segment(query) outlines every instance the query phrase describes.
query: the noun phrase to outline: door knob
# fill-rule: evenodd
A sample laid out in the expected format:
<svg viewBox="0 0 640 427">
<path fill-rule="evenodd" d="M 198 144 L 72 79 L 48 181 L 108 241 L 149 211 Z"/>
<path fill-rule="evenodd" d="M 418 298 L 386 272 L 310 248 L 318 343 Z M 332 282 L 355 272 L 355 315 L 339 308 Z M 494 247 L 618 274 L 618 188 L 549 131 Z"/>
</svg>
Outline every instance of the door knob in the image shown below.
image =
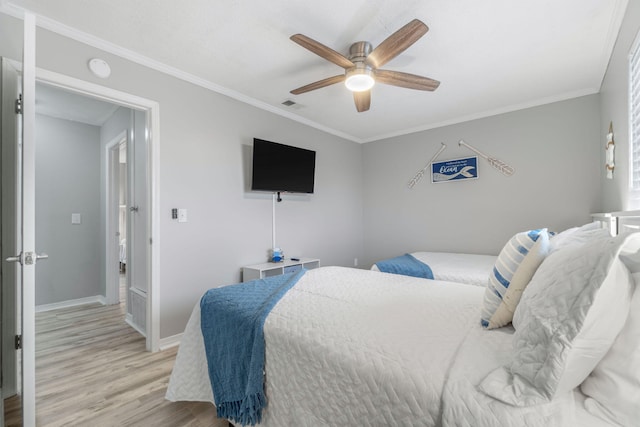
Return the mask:
<svg viewBox="0 0 640 427">
<path fill-rule="evenodd" d="M 19 255 L 6 258 L 6 262 L 19 262 L 22 266 L 23 264 L 30 265 L 35 264 L 36 261 L 42 259 L 47 259 L 49 258 L 48 254 L 44 253 L 39 254 L 32 252 L 28 252 L 24 253 L 20 253 Z"/>
<path fill-rule="evenodd" d="M 18 254 L 20 255 L 15 256 L 11 256 L 7 258 L 6 259 L 7 262 L 18 262 L 22 264 L 22 253 Z"/>
</svg>

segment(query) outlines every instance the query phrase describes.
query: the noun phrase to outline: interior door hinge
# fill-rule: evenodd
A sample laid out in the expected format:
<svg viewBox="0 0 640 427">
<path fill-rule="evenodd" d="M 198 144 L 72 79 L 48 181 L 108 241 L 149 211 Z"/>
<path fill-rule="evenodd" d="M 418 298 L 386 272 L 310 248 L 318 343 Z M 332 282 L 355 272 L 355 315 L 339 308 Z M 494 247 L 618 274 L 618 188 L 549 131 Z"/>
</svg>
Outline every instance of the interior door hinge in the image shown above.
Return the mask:
<svg viewBox="0 0 640 427">
<path fill-rule="evenodd" d="M 15 349 L 18 350 L 22 349 L 22 336 L 20 335 L 16 335 L 15 338 Z"/>
<path fill-rule="evenodd" d="M 22 114 L 22 94 L 20 94 L 18 98 L 15 102 L 15 110 L 16 114 Z"/>
</svg>

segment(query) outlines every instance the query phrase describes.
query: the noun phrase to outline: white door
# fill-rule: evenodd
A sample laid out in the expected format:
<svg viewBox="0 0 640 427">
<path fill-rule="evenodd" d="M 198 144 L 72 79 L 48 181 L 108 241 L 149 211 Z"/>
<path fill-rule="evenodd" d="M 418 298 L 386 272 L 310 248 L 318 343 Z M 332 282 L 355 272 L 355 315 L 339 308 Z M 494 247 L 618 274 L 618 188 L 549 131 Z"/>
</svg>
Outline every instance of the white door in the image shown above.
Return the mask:
<svg viewBox="0 0 640 427">
<path fill-rule="evenodd" d="M 16 276 L 16 293 L 19 299 L 17 305 L 21 310 L 19 335 L 21 342 L 21 354 L 17 355 L 21 362 L 18 376 L 18 391 L 21 391 L 22 415 L 23 427 L 35 427 L 35 281 L 36 261 L 47 256 L 43 254 L 37 254 L 35 246 L 35 16 L 25 12 L 24 27 L 22 74 L 22 98 L 20 116 L 17 127 L 22 129 L 17 138 L 15 171 L 14 182 L 18 185 L 12 189 L 5 187 L 3 179 L 3 199 L 7 192 L 15 194 L 15 216 L 17 227 L 17 242 L 14 254 L 5 259 L 18 265 L 19 272 Z"/>
<path fill-rule="evenodd" d="M 2 57 L 2 109 L 2 121 L 0 127 L 2 131 L 2 173 L 1 177 L 2 187 L 2 222 L 1 227 L 2 245 L 2 260 L 21 251 L 20 230 L 20 218 L 16 213 L 20 203 L 20 181 L 20 156 L 21 122 L 20 115 L 16 113 L 16 101 L 21 97 L 20 76 L 18 70 L 6 59 Z M 15 337 L 20 335 L 21 328 L 20 319 L 21 298 L 19 292 L 21 288 L 19 265 L 4 262 L 2 268 L 2 399 L 7 401 L 7 409 L 13 411 L 21 404 L 20 354 L 20 350 L 16 349 Z"/>
</svg>

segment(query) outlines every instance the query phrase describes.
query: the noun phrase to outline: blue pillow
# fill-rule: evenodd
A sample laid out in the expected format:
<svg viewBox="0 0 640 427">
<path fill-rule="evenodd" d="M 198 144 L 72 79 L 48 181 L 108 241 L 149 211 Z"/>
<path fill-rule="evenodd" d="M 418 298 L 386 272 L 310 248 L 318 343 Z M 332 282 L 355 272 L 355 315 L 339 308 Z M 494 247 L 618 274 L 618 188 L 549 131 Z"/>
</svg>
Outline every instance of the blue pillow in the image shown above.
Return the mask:
<svg viewBox="0 0 640 427">
<path fill-rule="evenodd" d="M 547 229 L 538 229 L 518 233 L 510 239 L 500 252 L 490 275 L 485 293 L 481 322 L 482 326 L 486 328 L 491 328 L 503 326 L 511 320 L 512 315 L 505 318 L 501 313 L 502 320 L 497 323 L 491 319 L 501 305 L 514 278 L 514 286 L 518 288 L 518 293 L 521 294 L 540 264 L 548 251 L 548 234 Z M 536 250 L 532 250 L 542 235 L 545 245 L 544 249 L 536 246 Z M 523 270 L 516 277 L 516 271 L 522 266 Z M 515 303 L 519 302 L 519 294 Z M 515 306 L 510 309 L 515 310 Z"/>
</svg>

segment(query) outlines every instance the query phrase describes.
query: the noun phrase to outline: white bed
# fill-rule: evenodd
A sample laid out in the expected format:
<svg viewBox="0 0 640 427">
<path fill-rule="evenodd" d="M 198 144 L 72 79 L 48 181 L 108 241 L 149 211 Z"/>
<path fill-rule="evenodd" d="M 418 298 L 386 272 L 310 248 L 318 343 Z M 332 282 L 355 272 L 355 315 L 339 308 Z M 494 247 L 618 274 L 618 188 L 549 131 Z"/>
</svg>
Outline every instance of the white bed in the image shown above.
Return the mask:
<svg viewBox="0 0 640 427">
<path fill-rule="evenodd" d="M 634 396 L 640 396 L 640 287 L 633 293 L 640 278 L 640 233 L 612 238 L 594 223 L 560 233 L 550 241 L 545 229 L 536 239 L 531 231 L 516 234 L 499 254 L 500 259 L 514 241 L 519 252 L 522 236 L 531 238 L 530 247 L 513 276 L 510 288 L 523 295 L 513 317 L 497 329 L 486 329 L 479 323 L 487 308 L 487 295 L 494 297 L 492 288 L 340 267 L 325 267 L 307 271 L 273 308 L 264 323 L 266 406 L 260 426 L 293 426 L 495 426 L 514 425 L 532 427 L 574 426 L 589 427 L 612 425 L 610 409 L 620 425 L 631 426 L 640 418 L 640 408 Z M 196 304 L 183 336 L 165 398 L 174 401 L 214 401 L 200 326 L 200 305 Z M 523 269 L 530 270 L 525 292 L 515 285 L 524 277 Z M 545 254 L 535 265 L 536 254 Z"/>
<path fill-rule="evenodd" d="M 479 286 L 486 286 L 491 271 L 497 258 L 496 256 L 490 255 L 437 252 L 413 252 L 411 255 L 431 268 L 435 280 L 448 281 Z M 375 263 L 370 270 L 380 271 Z"/>
<path fill-rule="evenodd" d="M 433 273 L 434 279 L 486 287 L 488 279 L 498 256 L 489 255 L 462 253 L 417 251 L 409 254 L 429 266 Z M 612 236 L 622 232 L 636 231 L 640 230 L 640 211 L 623 211 L 625 212 L 597 213 L 591 215 L 594 222 L 604 229 L 608 230 Z M 373 264 L 371 270 L 380 271 L 377 265 Z"/>
<path fill-rule="evenodd" d="M 597 426 L 603 424 L 582 409 L 580 392 L 566 394 L 549 404 L 520 408 L 502 403 L 479 392 L 475 387 L 487 374 L 505 362 L 512 344 L 513 327 L 487 332 L 478 323 L 484 288 L 339 267 L 324 267 L 308 271 L 273 309 L 264 326 L 266 346 L 266 392 L 268 403 L 261 426 L 381 425 L 438 426 L 519 425 L 536 426 Z M 196 305 L 182 340 L 166 396 L 171 401 L 213 401 L 200 325 L 200 309 Z"/>
</svg>

